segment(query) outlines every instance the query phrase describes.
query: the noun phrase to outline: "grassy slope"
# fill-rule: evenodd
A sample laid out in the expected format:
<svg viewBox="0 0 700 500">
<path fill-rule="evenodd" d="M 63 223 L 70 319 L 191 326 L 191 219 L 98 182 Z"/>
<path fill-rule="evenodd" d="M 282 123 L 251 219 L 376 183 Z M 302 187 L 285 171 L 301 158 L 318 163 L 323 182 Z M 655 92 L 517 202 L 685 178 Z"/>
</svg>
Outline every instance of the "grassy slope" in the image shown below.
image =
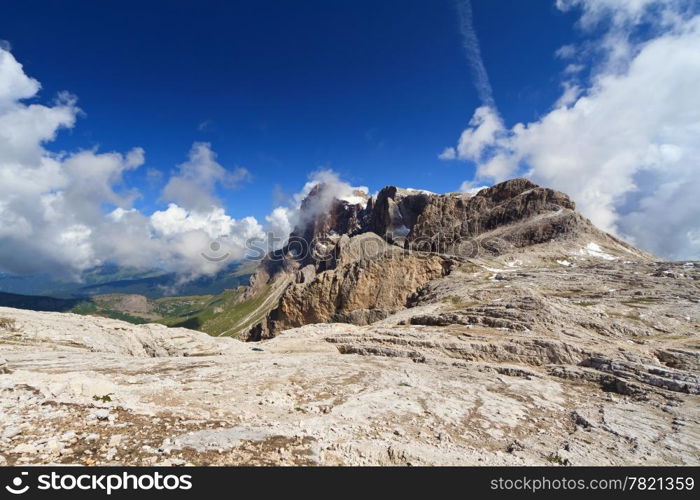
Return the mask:
<svg viewBox="0 0 700 500">
<path fill-rule="evenodd" d="M 213 335 L 237 336 L 243 331 L 262 319 L 267 311 L 266 309 L 258 310 L 270 294 L 270 290 L 266 288 L 259 294 L 253 298 L 235 305 L 210 320 L 204 327 L 204 331 Z M 233 324 L 237 326 L 231 330 Z"/>
<path fill-rule="evenodd" d="M 236 290 L 228 290 L 218 295 L 213 295 L 185 297 L 171 297 L 160 299 L 156 301 L 163 316 L 160 322 L 168 326 L 189 328 L 208 332 L 205 325 L 228 308 L 233 307 L 240 292 Z"/>
<path fill-rule="evenodd" d="M 228 291 L 216 296 L 204 296 L 209 299 L 199 304 L 200 307 L 188 310 L 182 309 L 180 314 L 162 318 L 160 322 L 169 326 L 182 327 L 203 331 L 212 335 L 220 335 L 224 333 L 228 336 L 236 336 L 243 330 L 261 319 L 265 312 L 249 316 L 252 312 L 256 311 L 269 295 L 269 290 L 265 289 L 254 298 L 238 303 L 240 291 Z M 177 298 L 169 298 L 156 301 L 171 301 Z M 230 330 L 232 325 L 238 325 L 236 329 Z"/>
<path fill-rule="evenodd" d="M 172 327 L 182 327 L 202 331 L 214 335 L 236 336 L 242 331 L 263 318 L 268 308 L 261 308 L 271 291 L 267 288 L 250 300 L 239 302 L 241 290 L 229 290 L 217 295 L 203 295 L 147 299 L 148 308 L 140 311 L 124 310 L 121 305 L 121 299 L 126 296 L 118 294 L 103 295 L 79 302 L 71 308 L 63 309 L 78 314 L 93 315 L 114 318 L 137 324 L 156 322 Z"/>
</svg>

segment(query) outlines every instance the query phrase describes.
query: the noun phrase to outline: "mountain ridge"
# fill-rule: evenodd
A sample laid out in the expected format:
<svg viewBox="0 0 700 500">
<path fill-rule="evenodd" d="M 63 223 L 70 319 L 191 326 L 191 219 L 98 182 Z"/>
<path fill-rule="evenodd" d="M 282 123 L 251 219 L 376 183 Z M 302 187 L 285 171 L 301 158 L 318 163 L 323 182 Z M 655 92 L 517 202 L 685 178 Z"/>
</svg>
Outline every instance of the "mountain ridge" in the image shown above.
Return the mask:
<svg viewBox="0 0 700 500">
<path fill-rule="evenodd" d="M 571 256 L 572 247 L 579 253 L 646 262 L 653 261 L 654 257 L 598 229 L 587 219 L 575 211 L 575 203 L 564 193 L 538 186 L 526 179 L 516 178 L 476 192 L 439 194 L 388 186 L 380 190 L 376 198 L 356 195 L 352 203 L 327 194 L 332 188 L 319 184 L 302 200 L 300 223 L 292 232 L 286 247 L 267 255 L 251 280 L 251 290 L 263 283 L 269 286 L 283 279 L 291 282 L 263 321 L 252 327 L 245 338 L 257 340 L 274 336 L 277 331 L 310 323 L 336 321 L 364 324 L 383 319 L 409 304 L 411 297 L 430 281 L 450 274 L 452 270 L 475 259 L 501 261 L 527 255 L 541 260 L 578 259 L 578 255 Z M 370 245 L 371 252 L 360 247 Z M 423 272 L 432 266 L 433 271 Z"/>
</svg>

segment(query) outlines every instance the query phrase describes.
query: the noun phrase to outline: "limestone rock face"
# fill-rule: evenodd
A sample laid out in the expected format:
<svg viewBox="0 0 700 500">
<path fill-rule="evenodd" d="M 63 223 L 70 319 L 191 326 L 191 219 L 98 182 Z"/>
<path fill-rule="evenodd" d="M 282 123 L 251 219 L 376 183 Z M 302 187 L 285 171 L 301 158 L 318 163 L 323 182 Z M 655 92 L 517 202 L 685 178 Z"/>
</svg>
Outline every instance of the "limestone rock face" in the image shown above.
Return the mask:
<svg viewBox="0 0 700 500">
<path fill-rule="evenodd" d="M 408 236 L 409 240 L 424 238 L 432 238 L 439 234 L 446 239 L 475 237 L 492 230 L 530 219 L 535 225 L 541 221 L 535 217 L 545 214 L 557 214 L 565 211 L 571 215 L 576 206 L 565 194 L 551 189 L 539 187 L 525 179 L 514 179 L 483 190 L 472 196 L 464 194 L 452 194 L 430 197 L 427 204 L 418 217 Z M 546 238 L 535 238 L 531 240 L 523 239 L 519 240 L 519 246 L 540 243 Z M 551 239 L 559 235 L 559 231 L 549 231 L 546 239 Z M 566 226 L 562 224 L 560 232 L 564 232 Z"/>
<path fill-rule="evenodd" d="M 575 211 L 575 203 L 564 193 L 538 186 L 526 179 L 512 179 L 474 194 L 462 193 L 437 194 L 424 191 L 387 186 L 372 199 L 359 192 L 350 198 L 337 199 L 331 186 L 318 184 L 301 204 L 299 222 L 285 247 L 268 255 L 263 261 L 250 289 L 290 276 L 293 282 L 270 309 L 267 318 L 253 328 L 246 337 L 251 340 L 271 337 L 283 329 L 319 322 L 339 321 L 363 324 L 374 322 L 408 305 L 407 300 L 426 283 L 449 272 L 455 259 L 506 256 L 538 246 L 539 256 L 547 248 L 574 247 L 578 250 L 588 244 L 603 245 L 611 252 L 628 252 L 636 258 L 649 258 L 641 252 L 594 227 L 589 221 Z"/>
<path fill-rule="evenodd" d="M 526 179 L 513 179 L 482 190 L 476 194 L 459 193 L 437 194 L 425 191 L 387 186 L 380 191 L 374 200 L 359 192 L 351 202 L 334 198 L 332 189 L 323 184 L 317 185 L 303 201 L 301 205 L 298 225 L 291 234 L 289 244 L 266 260 L 262 265 L 268 276 L 313 264 L 318 272 L 335 267 L 334 251 L 343 236 L 351 237 L 367 233 L 376 234 L 388 243 L 424 251 L 468 255 L 469 246 L 460 245 L 500 229 L 499 238 L 512 247 L 520 248 L 549 241 L 576 232 L 599 232 L 584 218 L 575 212 L 575 203 L 566 194 L 547 188 L 540 187 Z"/>
<path fill-rule="evenodd" d="M 371 209 L 371 216 L 365 228 L 393 242 L 418 242 L 417 248 L 433 251 L 444 251 L 460 239 L 473 238 L 493 230 L 524 221 L 531 221 L 533 227 L 527 235 L 522 231 L 513 239 L 515 246 L 525 246 L 548 241 L 585 223 L 583 218 L 574 214 L 575 204 L 566 194 L 551 189 L 539 187 L 527 179 L 513 179 L 482 190 L 478 194 L 454 193 L 439 195 L 423 191 L 402 189 L 391 186 L 382 189 Z M 555 223 L 541 219 L 543 215 L 558 216 L 560 220 Z"/>
<path fill-rule="evenodd" d="M 443 256 L 404 251 L 396 246 L 387 245 L 377 235 L 365 234 L 347 239 L 339 247 L 337 268 L 319 273 L 309 281 L 305 275 L 302 281 L 288 287 L 280 299 L 277 307 L 270 312 L 265 322 L 252 331 L 248 339 L 255 340 L 272 337 L 277 332 L 311 323 L 348 322 L 356 324 L 366 324 L 383 318 L 406 306 L 409 298 L 416 290 L 433 279 L 447 275 L 454 261 Z"/>
<path fill-rule="evenodd" d="M 394 240 L 405 237 L 408 233 L 431 200 L 440 196 L 422 191 L 401 189 L 393 186 L 384 187 L 378 194 L 376 202 L 371 206 L 371 217 L 366 228 L 389 240 Z"/>
</svg>

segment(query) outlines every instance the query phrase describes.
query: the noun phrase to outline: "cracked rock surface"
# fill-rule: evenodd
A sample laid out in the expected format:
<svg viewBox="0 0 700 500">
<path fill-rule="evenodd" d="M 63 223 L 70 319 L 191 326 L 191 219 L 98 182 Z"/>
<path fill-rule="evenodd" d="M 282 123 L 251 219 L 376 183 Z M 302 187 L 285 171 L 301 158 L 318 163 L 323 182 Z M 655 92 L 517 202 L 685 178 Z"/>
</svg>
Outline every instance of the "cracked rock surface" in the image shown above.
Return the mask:
<svg viewBox="0 0 700 500">
<path fill-rule="evenodd" d="M 197 332 L 73 315 L 0 308 L 6 327 L 0 331 L 0 456 L 3 463 L 152 464 L 442 465 L 453 464 L 500 465 L 651 465 L 700 463 L 700 405 L 698 367 L 700 312 L 698 294 L 700 268 L 693 263 L 623 263 L 619 261 L 580 260 L 575 267 L 504 266 L 500 271 L 476 260 L 426 284 L 412 299 L 411 306 L 366 326 L 337 323 L 306 325 L 257 344 L 210 337 Z M 500 272 L 506 279 L 490 279 Z"/>
</svg>

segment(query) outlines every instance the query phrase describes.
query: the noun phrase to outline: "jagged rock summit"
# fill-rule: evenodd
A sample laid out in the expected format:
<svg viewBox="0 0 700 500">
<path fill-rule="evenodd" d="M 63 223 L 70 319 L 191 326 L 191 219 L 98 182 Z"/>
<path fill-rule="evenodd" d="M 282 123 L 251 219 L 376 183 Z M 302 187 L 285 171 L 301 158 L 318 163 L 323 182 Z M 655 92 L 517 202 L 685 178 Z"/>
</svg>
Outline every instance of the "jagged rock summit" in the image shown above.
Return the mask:
<svg viewBox="0 0 700 500">
<path fill-rule="evenodd" d="M 285 329 L 320 322 L 347 322 L 359 325 L 368 324 L 385 318 L 410 304 L 414 294 L 429 282 L 447 275 L 470 260 L 487 259 L 500 261 L 522 257 L 531 261 L 574 260 L 583 252 L 613 258 L 617 255 L 636 261 L 649 261 L 651 256 L 594 227 L 591 222 L 575 211 L 575 203 L 564 193 L 540 186 L 519 177 L 482 190 L 475 194 L 459 193 L 439 194 L 390 186 L 383 188 L 374 199 L 358 191 L 349 198 L 335 197 L 331 186 L 318 184 L 301 203 L 299 223 L 284 248 L 267 255 L 253 280 L 254 287 L 264 284 L 277 285 L 280 297 L 264 319 L 253 327 L 248 334 L 250 341 L 268 338 Z"/>
</svg>

